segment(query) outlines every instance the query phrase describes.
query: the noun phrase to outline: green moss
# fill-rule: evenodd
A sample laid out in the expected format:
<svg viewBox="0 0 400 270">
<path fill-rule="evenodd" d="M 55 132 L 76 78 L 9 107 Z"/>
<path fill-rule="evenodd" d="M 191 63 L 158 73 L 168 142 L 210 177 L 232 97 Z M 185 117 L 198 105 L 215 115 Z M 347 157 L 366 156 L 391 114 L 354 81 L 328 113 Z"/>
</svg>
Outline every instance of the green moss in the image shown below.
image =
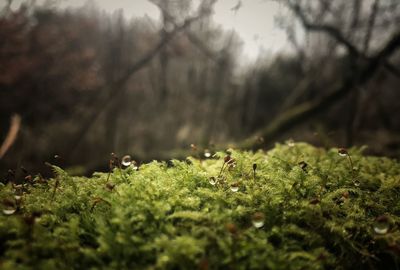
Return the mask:
<svg viewBox="0 0 400 270">
<path fill-rule="evenodd" d="M 71 177 L 60 168 L 54 167 L 57 177 L 44 181 L 38 177 L 33 181 L 20 186 L 9 184 L 0 186 L 0 197 L 3 209 L 17 207 L 15 214 L 0 213 L 0 269 L 250 269 L 346 269 L 393 268 L 399 266 L 400 239 L 400 164 L 392 159 L 362 156 L 360 149 L 351 149 L 350 154 L 354 169 L 352 170 L 348 157 L 339 156 L 337 149 L 325 150 L 298 142 L 295 146 L 279 145 L 269 152 L 245 152 L 230 150 L 235 163 L 225 164 L 221 174 L 225 153 L 216 153 L 213 158 L 200 161 L 189 157 L 189 161 L 155 162 L 143 165 L 137 170 L 116 168 L 113 173 L 95 173 L 91 178 Z M 378 234 L 373 231 L 376 218 L 390 227 L 387 233 Z M 256 213 L 265 219 L 262 228 L 252 226 L 252 216 Z M 240 188 L 236 193 L 231 190 L 232 183 Z M 219 182 L 210 185 L 210 176 Z M 15 195 L 23 195 L 21 200 L 15 199 Z M 257 164 L 255 174 L 252 165 Z"/>
</svg>

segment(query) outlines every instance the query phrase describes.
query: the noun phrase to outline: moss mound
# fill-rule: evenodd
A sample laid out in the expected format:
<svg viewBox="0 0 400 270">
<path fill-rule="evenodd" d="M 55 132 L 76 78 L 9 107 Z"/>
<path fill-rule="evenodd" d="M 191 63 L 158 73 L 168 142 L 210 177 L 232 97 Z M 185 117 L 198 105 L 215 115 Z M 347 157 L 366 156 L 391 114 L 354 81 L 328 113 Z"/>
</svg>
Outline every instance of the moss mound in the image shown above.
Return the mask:
<svg viewBox="0 0 400 270">
<path fill-rule="evenodd" d="M 56 178 L 47 180 L 37 177 L 22 185 L 8 184 L 0 186 L 0 197 L 3 209 L 0 215 L 0 269 L 379 269 L 392 269 L 399 266 L 400 241 L 400 163 L 390 159 L 363 156 L 360 149 L 352 149 L 339 155 L 337 149 L 325 150 L 301 143 L 286 145 L 278 145 L 271 151 L 254 153 L 231 150 L 229 156 L 221 152 L 206 160 L 189 158 L 185 161 L 155 162 L 143 165 L 137 171 L 133 166 L 123 169 L 115 168 L 113 173 L 96 173 L 90 178 L 72 177 L 55 165 Z"/>
</svg>

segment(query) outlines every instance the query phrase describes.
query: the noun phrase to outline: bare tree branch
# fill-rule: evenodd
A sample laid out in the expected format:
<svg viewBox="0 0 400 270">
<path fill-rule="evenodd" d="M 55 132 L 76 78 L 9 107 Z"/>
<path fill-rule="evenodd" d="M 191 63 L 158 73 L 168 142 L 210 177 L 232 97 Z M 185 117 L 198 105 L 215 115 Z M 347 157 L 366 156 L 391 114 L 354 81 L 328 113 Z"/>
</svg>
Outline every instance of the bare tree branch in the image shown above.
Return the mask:
<svg viewBox="0 0 400 270">
<path fill-rule="evenodd" d="M 124 84 L 128 81 L 131 76 L 146 66 L 177 34 L 205 16 L 209 15 L 209 13 L 205 13 L 201 11 L 198 15 L 186 19 L 181 25 L 177 26 L 171 31 L 166 33 L 160 41 L 146 54 L 140 59 L 130 66 L 122 76 L 117 80 L 110 83 L 98 90 L 100 93 L 108 88 L 108 90 L 105 98 L 97 102 L 96 101 L 97 106 L 84 122 L 71 142 L 73 146 L 69 148 L 73 151 L 70 154 L 75 150 L 90 129 L 103 112 L 106 110 L 107 106 L 111 105 L 124 90 Z"/>
<path fill-rule="evenodd" d="M 158 52 L 168 44 L 168 42 L 172 40 L 176 35 L 178 33 L 182 31 L 195 21 L 199 20 L 202 16 L 198 16 L 185 20 L 185 22 L 180 26 L 175 27 L 172 32 L 167 32 L 157 45 L 143 57 L 131 66 L 125 73 L 116 83 L 119 86 L 124 84 L 132 75 L 145 66 L 156 56 Z"/>
<path fill-rule="evenodd" d="M 400 78 L 400 69 L 388 61 L 387 60 L 384 64 L 384 67 L 390 72 L 397 77 Z"/>
<path fill-rule="evenodd" d="M 362 10 L 362 0 L 353 0 L 353 9 L 352 7 L 353 16 L 351 24 L 351 30 L 353 30 L 357 28 L 359 23 L 361 10 Z"/>
<path fill-rule="evenodd" d="M 400 31 L 393 35 L 390 39 L 368 62 L 363 68 L 361 68 L 360 76 L 355 76 L 355 74 L 349 74 L 340 84 L 336 84 L 328 95 L 317 99 L 305 102 L 294 107 L 281 114 L 266 127 L 237 146 L 241 148 L 251 149 L 261 145 L 256 142 L 255 138 L 264 138 L 265 143 L 271 140 L 281 133 L 301 123 L 305 120 L 329 108 L 353 90 L 355 86 L 361 86 L 367 83 L 373 76 L 381 65 L 387 64 L 387 59 L 397 51 L 400 47 Z"/>
<path fill-rule="evenodd" d="M 196 47 L 208 58 L 215 62 L 218 62 L 218 54 L 214 52 L 206 45 L 193 33 L 188 29 L 186 28 L 184 32 L 190 42 Z M 147 0 L 150 2 L 155 5 L 161 10 L 164 15 L 163 16 L 172 24 L 173 24 L 176 28 L 177 24 L 174 18 L 158 1 L 152 0 Z"/>
<path fill-rule="evenodd" d="M 372 59 L 376 59 L 373 61 L 377 61 L 382 62 L 383 60 L 387 60 L 398 48 L 400 45 L 400 30 L 398 30 L 389 40 L 386 44 Z"/>
<path fill-rule="evenodd" d="M 185 33 L 187 36 L 190 42 L 194 45 L 208 58 L 215 62 L 218 62 L 218 58 L 216 53 L 207 47 L 196 35 L 189 31 L 185 31 Z"/>
<path fill-rule="evenodd" d="M 366 33 L 364 40 L 363 48 L 363 52 L 366 54 L 368 51 L 373 32 L 374 27 L 379 8 L 379 0 L 375 0 L 373 4 L 372 3 L 371 13 L 369 17 Z"/>
<path fill-rule="evenodd" d="M 298 3 L 293 4 L 289 3 L 289 7 L 295 14 L 300 20 L 305 29 L 309 31 L 320 32 L 325 33 L 329 35 L 346 48 L 350 55 L 357 57 L 361 55 L 359 49 L 348 40 L 339 29 L 331 25 L 325 24 L 316 24 L 309 22 L 306 16 L 302 10 Z"/>
</svg>

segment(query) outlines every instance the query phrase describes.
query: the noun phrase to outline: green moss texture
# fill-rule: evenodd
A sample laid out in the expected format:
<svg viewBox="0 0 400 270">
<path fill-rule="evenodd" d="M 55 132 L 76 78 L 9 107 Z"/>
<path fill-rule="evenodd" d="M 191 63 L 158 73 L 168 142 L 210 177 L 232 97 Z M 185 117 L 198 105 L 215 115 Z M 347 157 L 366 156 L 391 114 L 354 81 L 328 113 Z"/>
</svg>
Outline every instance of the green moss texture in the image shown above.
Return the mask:
<svg viewBox="0 0 400 270">
<path fill-rule="evenodd" d="M 0 269 L 395 269 L 399 267 L 400 239 L 400 164 L 394 160 L 361 155 L 361 149 L 352 149 L 338 153 L 338 149 L 325 150 L 302 143 L 277 144 L 271 151 L 245 152 L 232 150 L 214 153 L 212 157 L 201 160 L 189 157 L 186 161 L 153 162 L 141 165 L 138 170 L 132 166 L 114 168 L 112 173 L 96 173 L 90 178 L 70 176 L 60 168 L 53 166 L 57 177 L 48 180 L 36 176 L 22 184 L 0 184 L 1 211 L 0 216 Z"/>
</svg>

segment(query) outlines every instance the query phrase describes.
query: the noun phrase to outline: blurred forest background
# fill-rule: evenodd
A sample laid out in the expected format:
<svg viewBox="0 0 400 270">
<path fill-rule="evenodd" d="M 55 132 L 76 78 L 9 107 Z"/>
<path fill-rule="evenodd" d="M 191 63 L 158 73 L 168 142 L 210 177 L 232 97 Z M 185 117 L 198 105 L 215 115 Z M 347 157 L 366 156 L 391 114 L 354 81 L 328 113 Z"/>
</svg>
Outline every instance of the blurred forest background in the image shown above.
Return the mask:
<svg viewBox="0 0 400 270">
<path fill-rule="evenodd" d="M 90 4 L 78 9 L 59 9 L 55 4 L 38 5 L 28 0 L 17 9 L 10 9 L 11 1 L 6 2 L 0 12 L 0 142 L 3 146 L 0 153 L 0 170 L 2 181 L 29 172 L 46 174 L 45 161 L 67 168 L 78 174 L 89 174 L 95 170 L 107 171 L 111 151 L 120 156 L 127 154 L 142 162 L 157 159 L 181 158 L 190 153 L 190 144 L 195 144 L 199 150 L 222 148 L 232 145 L 248 149 L 269 148 L 277 141 L 283 142 L 289 139 L 307 141 L 324 147 L 368 145 L 368 153 L 400 158 L 400 0 L 276 0 L 287 13 L 276 18 L 277 26 L 286 31 L 292 50 L 266 57 L 261 57 L 252 64 L 239 69 L 237 64 L 242 41 L 234 31 L 225 31 L 211 20 L 216 0 L 151 0 L 160 11 L 161 21 L 154 21 L 145 17 L 126 20 L 122 11 L 109 14 Z M 244 0 L 231 11 L 239 12 Z"/>
</svg>

